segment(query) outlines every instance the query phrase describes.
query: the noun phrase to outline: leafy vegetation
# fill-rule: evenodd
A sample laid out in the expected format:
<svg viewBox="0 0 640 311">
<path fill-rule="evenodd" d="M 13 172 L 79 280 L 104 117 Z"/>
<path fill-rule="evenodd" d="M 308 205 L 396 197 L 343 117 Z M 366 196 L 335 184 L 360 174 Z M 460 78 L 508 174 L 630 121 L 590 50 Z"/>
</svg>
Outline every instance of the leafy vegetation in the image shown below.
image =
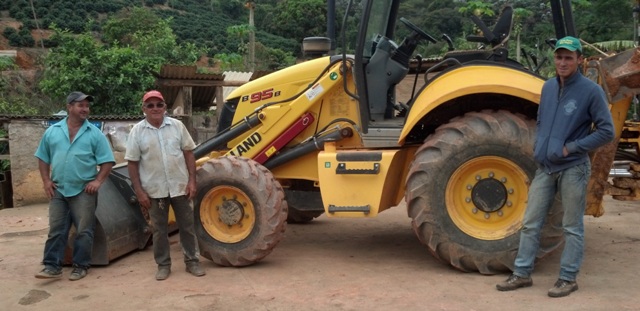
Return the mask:
<svg viewBox="0 0 640 311">
<path fill-rule="evenodd" d="M 39 26 L 44 29 L 50 29 L 52 25 L 76 34 L 86 31 L 85 20 L 96 20 L 90 31 L 100 31 L 110 16 L 142 7 L 150 9 L 161 19 L 173 19 L 170 24 L 179 44 L 191 43 L 207 50 L 209 57 L 221 53 L 236 53 L 242 43 L 240 38 L 227 35 L 227 28 L 247 24 L 249 11 L 245 6 L 245 0 L 210 0 L 206 1 L 192 0 L 105 0 L 83 1 L 61 0 L 57 1 L 41 0 L 32 0 Z M 326 34 L 326 0 L 261 0 L 255 4 L 255 19 L 256 39 L 267 48 L 279 49 L 299 57 L 302 38 L 309 36 L 321 36 Z M 465 35 L 476 31 L 468 16 L 472 14 L 479 16 L 490 26 L 494 21 L 506 0 L 471 0 L 463 1 L 435 0 L 426 2 L 422 0 L 406 0 L 401 5 L 401 14 L 421 28 L 437 37 L 445 33 L 463 43 Z M 581 38 L 589 42 L 596 42 L 632 39 L 632 0 L 603 0 L 599 1 L 573 0 L 573 4 L 577 29 Z M 549 2 L 536 0 L 514 0 L 508 2 L 516 8 L 528 12 L 519 21 L 523 46 L 534 48 L 553 34 Z M 10 16 L 22 22 L 22 29 L 14 29 L 4 34 L 16 46 L 34 46 L 33 39 L 29 40 L 28 30 L 35 29 L 36 23 L 29 0 L 1 1 L 0 10 L 7 10 Z M 355 0 L 351 16 L 357 16 L 360 0 Z M 348 0 L 336 0 L 338 9 L 343 11 Z M 426 49 L 434 54 L 441 50 L 441 44 L 436 48 Z M 352 36 L 358 29 L 352 27 L 346 35 Z M 343 12 L 339 12 L 337 19 L 341 21 Z"/>
<path fill-rule="evenodd" d="M 327 13 L 327 5 L 325 0 L 283 0 L 278 2 L 275 8 L 275 12 L 272 23 L 266 28 L 269 32 L 283 37 L 292 38 L 297 42 L 301 42 L 305 37 L 314 36 L 325 36 L 327 25 L 326 19 Z"/>
<path fill-rule="evenodd" d="M 56 32 L 54 38 L 60 43 L 47 57 L 44 77 L 40 84 L 42 90 L 56 98 L 63 98 L 72 90 L 81 90 L 94 96 L 96 103 L 92 108 L 93 114 L 139 114 L 139 100 L 143 92 L 153 87 L 155 80 L 153 73 L 158 72 L 162 64 L 168 63 L 181 64 L 194 64 L 201 52 L 194 44 L 176 44 L 176 38 L 169 26 L 169 22 L 158 18 L 150 12 L 141 8 L 134 8 L 133 10 L 114 17 L 105 23 L 105 45 L 101 44 L 88 32 L 77 35 L 73 35 L 67 31 L 54 28 Z"/>
<path fill-rule="evenodd" d="M 0 57 L 0 71 L 11 70 L 16 69 L 17 67 L 13 58 L 9 57 Z"/>
<path fill-rule="evenodd" d="M 2 34 L 12 46 L 21 47 L 45 46 L 52 48 L 45 62 L 45 71 L 38 91 L 17 91 L 7 86 L 11 81 L 6 77 L 0 78 L 0 113 L 48 113 L 47 104 L 53 101 L 62 103 L 55 110 L 62 108 L 64 98 L 69 91 L 80 90 L 96 95 L 97 103 L 92 112 L 98 114 L 139 113 L 137 102 L 142 92 L 152 86 L 155 73 L 163 63 L 192 64 L 205 54 L 221 70 L 246 70 L 254 66 L 258 70 L 275 70 L 291 65 L 301 54 L 301 43 L 304 36 L 326 36 L 326 0 L 255 0 L 254 25 L 249 26 L 249 11 L 244 0 L 98 0 L 88 1 L 56 0 L 14 0 L 0 2 L 0 9 L 23 24 L 18 28 L 6 27 Z M 465 37 L 478 31 L 469 17 L 476 14 L 490 27 L 494 24 L 503 6 L 508 3 L 515 7 L 514 25 L 509 46 L 510 57 L 517 58 L 533 55 L 539 59 L 553 56 L 544 40 L 555 37 L 549 1 L 529 0 L 471 0 L 461 1 L 439 0 L 404 0 L 400 6 L 400 14 L 437 39 L 444 33 L 453 38 L 455 49 L 476 49 L 478 45 L 466 41 Z M 615 51 L 633 44 L 632 0 L 573 0 L 574 18 L 579 37 L 604 51 Z M 337 12 L 336 16 L 338 52 L 352 53 L 357 34 L 362 0 L 354 0 L 351 9 L 346 15 L 346 24 L 342 25 L 348 0 L 336 0 Z M 424 57 L 438 57 L 447 51 L 448 45 L 442 40 L 435 44 L 424 44 L 416 51 Z M 36 42 L 29 32 L 37 28 L 54 30 L 53 37 Z M 249 35 L 255 31 L 255 65 L 249 58 Z M 400 38 L 408 34 L 410 30 L 400 24 L 395 31 Z M 541 68 L 541 75 L 553 74 L 552 62 L 547 62 L 547 67 Z M 587 56 L 598 53 L 593 49 L 586 48 Z M 343 33 L 346 45 L 341 47 Z"/>
<path fill-rule="evenodd" d="M 42 99 L 41 93 L 37 92 L 33 92 L 28 78 L 24 77 L 20 71 L 13 71 L 17 66 L 13 58 L 9 57 L 0 57 L 0 70 L 2 73 L 0 76 L 0 114 L 15 115 L 30 115 L 37 114 L 40 107 L 48 106 L 49 102 Z"/>
<path fill-rule="evenodd" d="M 18 47 L 32 47 L 35 43 L 27 31 L 36 29 L 37 25 L 43 29 L 52 29 L 53 25 L 72 34 L 80 34 L 87 30 L 100 32 L 108 18 L 118 14 L 126 14 L 136 8 L 146 7 L 161 19 L 172 19 L 171 27 L 177 38 L 179 44 L 191 43 L 205 49 L 210 57 L 220 53 L 233 53 L 237 51 L 239 43 L 238 38 L 231 38 L 226 35 L 226 29 L 232 26 L 246 24 L 248 20 L 248 10 L 244 7 L 245 1 L 231 0 L 212 0 L 208 1 L 190 0 L 148 0 L 144 1 L 126 0 L 108 0 L 82 1 L 62 0 L 58 1 L 40 0 L 32 0 L 38 23 L 33 17 L 32 9 L 28 0 L 19 0 L 15 1 L 1 1 L 0 10 L 8 10 L 10 16 L 23 23 L 22 29 L 7 28 L 11 33 L 3 34 L 7 38 L 11 37 L 11 45 Z M 299 54 L 301 40 L 296 41 L 290 37 L 267 35 L 263 32 L 257 35 L 257 39 L 264 45 L 272 49 L 278 49 L 295 54 Z M 277 0 L 261 2 L 257 11 L 265 12 L 259 7 L 274 7 Z M 262 26 L 272 24 L 268 21 L 260 19 L 263 23 L 257 29 L 267 29 Z M 86 20 L 95 20 L 90 29 L 86 29 Z M 268 8 L 265 11 L 274 11 Z M 141 18 L 140 23 L 145 21 Z M 47 42 L 50 47 L 51 42 Z"/>
<path fill-rule="evenodd" d="M 34 45 L 34 40 L 28 28 L 22 27 L 18 30 L 11 27 L 7 27 L 3 32 L 3 36 L 9 40 L 10 45 L 20 47 L 30 47 Z"/>
</svg>

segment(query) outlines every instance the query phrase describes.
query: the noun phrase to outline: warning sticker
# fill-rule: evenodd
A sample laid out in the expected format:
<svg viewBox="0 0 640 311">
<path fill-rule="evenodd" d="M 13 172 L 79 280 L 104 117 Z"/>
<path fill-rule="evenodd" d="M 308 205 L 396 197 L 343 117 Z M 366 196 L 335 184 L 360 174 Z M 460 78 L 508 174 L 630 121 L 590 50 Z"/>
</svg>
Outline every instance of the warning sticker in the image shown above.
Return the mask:
<svg viewBox="0 0 640 311">
<path fill-rule="evenodd" d="M 305 94 L 307 98 L 311 101 L 312 100 L 319 95 L 324 91 L 323 87 L 318 83 L 317 83 L 308 90 Z"/>
<path fill-rule="evenodd" d="M 265 154 L 269 157 L 274 154 L 277 150 L 274 146 L 272 146 L 267 150 L 266 149 Z"/>
</svg>

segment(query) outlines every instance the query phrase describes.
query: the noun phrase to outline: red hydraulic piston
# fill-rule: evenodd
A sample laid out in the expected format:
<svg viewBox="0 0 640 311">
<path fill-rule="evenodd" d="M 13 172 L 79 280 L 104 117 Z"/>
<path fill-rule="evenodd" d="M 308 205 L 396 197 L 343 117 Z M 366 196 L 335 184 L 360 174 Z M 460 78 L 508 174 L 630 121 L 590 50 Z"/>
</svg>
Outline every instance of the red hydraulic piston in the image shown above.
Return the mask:
<svg viewBox="0 0 640 311">
<path fill-rule="evenodd" d="M 265 162 L 278 151 L 287 144 L 295 137 L 310 125 L 314 121 L 314 117 L 311 113 L 307 112 L 297 121 L 295 123 L 272 142 L 268 145 L 259 153 L 252 159 L 261 164 Z"/>
</svg>

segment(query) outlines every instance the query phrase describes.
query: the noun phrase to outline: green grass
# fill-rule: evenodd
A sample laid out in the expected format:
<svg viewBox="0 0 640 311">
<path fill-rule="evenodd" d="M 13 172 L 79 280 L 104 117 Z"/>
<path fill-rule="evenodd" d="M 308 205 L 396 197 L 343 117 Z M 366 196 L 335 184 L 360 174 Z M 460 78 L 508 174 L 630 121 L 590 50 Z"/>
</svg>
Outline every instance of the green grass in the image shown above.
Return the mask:
<svg viewBox="0 0 640 311">
<path fill-rule="evenodd" d="M 15 63 L 15 59 L 11 57 L 5 56 L 0 56 L 0 71 L 8 70 L 12 70 L 17 68 L 17 66 Z"/>
</svg>

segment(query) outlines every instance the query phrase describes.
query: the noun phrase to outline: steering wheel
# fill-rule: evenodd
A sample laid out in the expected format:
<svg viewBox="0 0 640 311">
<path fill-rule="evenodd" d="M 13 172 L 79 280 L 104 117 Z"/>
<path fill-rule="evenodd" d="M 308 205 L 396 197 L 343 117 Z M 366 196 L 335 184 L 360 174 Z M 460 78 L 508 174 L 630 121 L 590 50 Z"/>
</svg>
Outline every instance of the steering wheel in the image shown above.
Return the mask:
<svg viewBox="0 0 640 311">
<path fill-rule="evenodd" d="M 402 16 L 399 20 L 406 26 L 410 29 L 418 34 L 425 39 L 433 43 L 437 43 L 436 39 L 419 28 L 412 23 L 410 21 L 403 17 Z"/>
</svg>

